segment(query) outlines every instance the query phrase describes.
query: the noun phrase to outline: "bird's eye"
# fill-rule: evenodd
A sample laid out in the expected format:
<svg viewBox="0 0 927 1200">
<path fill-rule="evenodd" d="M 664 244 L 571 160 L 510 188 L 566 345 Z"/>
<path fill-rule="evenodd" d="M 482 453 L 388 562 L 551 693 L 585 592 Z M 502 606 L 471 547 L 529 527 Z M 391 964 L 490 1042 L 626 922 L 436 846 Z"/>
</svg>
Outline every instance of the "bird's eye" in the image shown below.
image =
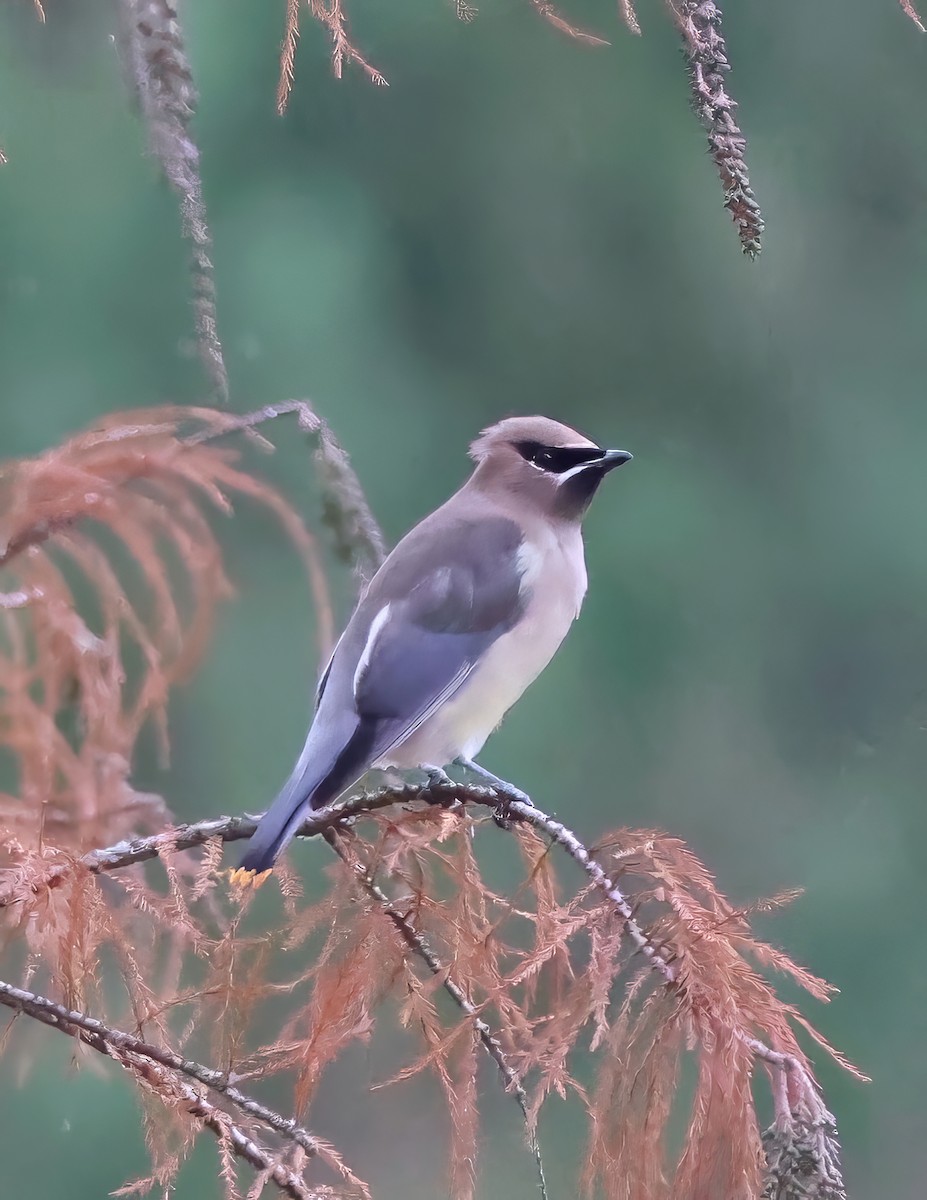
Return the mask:
<svg viewBox="0 0 927 1200">
<path fill-rule="evenodd" d="M 554 474 L 561 474 L 572 470 L 582 464 L 596 461 L 602 457 L 603 452 L 594 446 L 563 447 L 547 446 L 535 441 L 513 442 L 514 447 L 524 460 L 540 470 Z"/>
<path fill-rule="evenodd" d="M 557 453 L 554 448 L 549 447 L 537 442 L 529 441 L 525 442 L 515 443 L 515 447 L 524 460 L 541 470 L 550 471 L 557 471 Z"/>
</svg>

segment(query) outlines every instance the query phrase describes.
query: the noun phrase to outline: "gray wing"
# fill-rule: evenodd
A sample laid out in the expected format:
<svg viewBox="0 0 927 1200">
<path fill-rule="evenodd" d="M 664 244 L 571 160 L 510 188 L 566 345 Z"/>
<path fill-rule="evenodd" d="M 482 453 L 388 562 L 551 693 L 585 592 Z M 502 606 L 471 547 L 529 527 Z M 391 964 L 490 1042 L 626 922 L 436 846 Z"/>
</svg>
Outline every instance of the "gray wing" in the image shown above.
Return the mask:
<svg viewBox="0 0 927 1200">
<path fill-rule="evenodd" d="M 363 725 L 375 724 L 375 754 L 381 755 L 417 728 L 438 706 L 458 689 L 493 642 L 516 623 L 524 608 L 517 554 L 523 537 L 514 522 L 501 518 L 447 523 L 447 515 L 439 530 L 419 527 L 427 536 L 411 539 L 396 558 L 395 569 L 376 579 L 363 603 L 373 612 L 366 641 L 353 678 L 355 709 Z"/>
<path fill-rule="evenodd" d="M 355 611 L 319 683 L 317 712 L 301 755 L 289 779 L 263 819 L 241 862 L 246 870 L 262 871 L 270 867 L 297 827 L 307 806 L 318 808 L 336 798 L 374 762 L 421 724 L 465 679 L 491 644 L 520 618 L 523 608 L 518 552 L 523 537 L 514 522 L 494 516 L 462 520 L 445 506 L 407 535 L 381 568 Z"/>
</svg>

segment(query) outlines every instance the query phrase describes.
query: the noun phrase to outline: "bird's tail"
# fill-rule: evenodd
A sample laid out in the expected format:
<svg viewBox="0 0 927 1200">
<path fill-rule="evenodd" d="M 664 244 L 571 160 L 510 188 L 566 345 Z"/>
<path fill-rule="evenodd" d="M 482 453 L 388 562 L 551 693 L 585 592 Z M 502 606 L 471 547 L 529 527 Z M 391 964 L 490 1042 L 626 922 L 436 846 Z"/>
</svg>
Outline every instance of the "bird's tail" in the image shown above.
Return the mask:
<svg viewBox="0 0 927 1200">
<path fill-rule="evenodd" d="M 308 744 L 290 777 L 259 823 L 240 862 L 239 871 L 260 874 L 270 870 L 305 818 L 308 811 L 321 808 L 339 797 L 344 790 L 359 779 L 369 767 L 369 737 L 363 725 L 356 729 L 343 748 L 334 758 L 320 753 Z"/>
</svg>

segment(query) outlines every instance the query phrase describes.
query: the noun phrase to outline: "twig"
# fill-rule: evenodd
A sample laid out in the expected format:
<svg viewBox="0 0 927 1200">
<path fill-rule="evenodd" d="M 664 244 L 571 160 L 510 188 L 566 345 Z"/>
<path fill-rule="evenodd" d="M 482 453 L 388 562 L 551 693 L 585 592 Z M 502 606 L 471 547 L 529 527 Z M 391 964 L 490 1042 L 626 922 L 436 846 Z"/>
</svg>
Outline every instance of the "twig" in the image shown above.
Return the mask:
<svg viewBox="0 0 927 1200">
<path fill-rule="evenodd" d="M 596 46 L 607 46 L 611 43 L 578 27 L 569 22 L 550 0 L 529 0 L 540 16 L 561 32 L 574 39 Z"/>
<path fill-rule="evenodd" d="M 762 1136 L 767 1162 L 767 1182 L 760 1200 L 788 1200 L 792 1197 L 812 1195 L 822 1200 L 846 1200 L 839 1155 L 835 1118 L 827 1108 L 814 1081 L 804 1065 L 795 1056 L 774 1050 L 755 1038 L 744 1036 L 744 1041 L 758 1059 L 766 1063 L 772 1076 L 775 1122 Z"/>
<path fill-rule="evenodd" d="M 158 1085 L 157 1090 L 176 1095 L 190 1114 L 216 1135 L 220 1142 L 226 1142 L 234 1153 L 275 1183 L 280 1190 L 294 1200 L 313 1200 L 314 1196 L 300 1176 L 289 1170 L 228 1117 L 226 1113 L 213 1104 L 193 1086 L 174 1076 L 168 1078 L 169 1072 L 159 1065 L 141 1057 L 118 1053 L 117 1058 L 125 1067 L 141 1075 L 148 1084 L 153 1074 Z"/>
<path fill-rule="evenodd" d="M 914 6 L 913 0 L 900 0 L 901 6 L 906 15 L 910 18 L 921 32 L 927 32 L 927 31 Z"/>
<path fill-rule="evenodd" d="M 22 608 L 28 606 L 32 601 L 41 597 L 40 589 L 31 588 L 8 593 L 0 592 L 0 609 L 10 610 Z"/>
<path fill-rule="evenodd" d="M 148 132 L 152 153 L 158 158 L 167 180 L 179 198 L 183 235 L 191 247 L 194 316 L 198 348 L 202 362 L 220 403 L 228 400 L 228 377 L 217 327 L 214 273 L 210 257 L 212 242 L 203 195 L 198 148 L 189 130 L 198 99 L 177 13 L 168 0 L 120 0 L 123 13 L 123 38 L 131 79 Z"/>
<path fill-rule="evenodd" d="M 210 429 L 187 438 L 189 445 L 212 440 L 234 431 L 248 431 L 286 414 L 295 414 L 300 428 L 318 440 L 315 457 L 319 472 L 323 506 L 323 521 L 334 534 L 336 552 L 342 560 L 355 564 L 362 574 L 372 574 L 382 563 L 387 553 L 382 533 L 366 499 L 362 486 L 346 452 L 337 440 L 328 424 L 306 400 L 289 400 L 268 405 L 238 417 L 229 417 L 220 429 Z"/>
<path fill-rule="evenodd" d="M 744 253 L 754 259 L 760 252 L 764 225 L 759 206 L 751 187 L 745 158 L 746 140 L 735 119 L 736 101 L 725 91 L 724 78 L 730 69 L 721 23 L 722 13 L 717 0 L 669 0 L 684 41 L 684 52 L 688 67 L 693 107 L 707 133 L 711 156 L 718 169 L 724 191 L 724 204 L 732 214 Z"/>
<path fill-rule="evenodd" d="M 66 1034 L 76 1037 L 102 1054 L 120 1059 L 125 1055 L 137 1056 L 190 1079 L 222 1095 L 243 1113 L 273 1129 L 279 1136 L 296 1144 L 310 1157 L 318 1157 L 339 1172 L 344 1180 L 362 1192 L 369 1199 L 369 1192 L 364 1184 L 345 1167 L 328 1143 L 315 1137 L 293 1119 L 284 1116 L 240 1091 L 225 1073 L 208 1067 L 109 1026 L 86 1014 L 63 1006 L 45 997 L 0 980 L 0 1004 L 29 1016 Z"/>
<path fill-rule="evenodd" d="M 510 1063 L 501 1044 L 489 1026 L 479 1015 L 476 1008 L 456 982 L 447 972 L 444 965 L 423 936 L 403 913 L 396 908 L 386 894 L 375 882 L 362 862 L 348 854 L 341 840 L 334 830 L 327 830 L 322 836 L 333 850 L 357 877 L 361 885 L 392 923 L 407 947 L 423 961 L 434 976 L 441 977 L 444 990 L 463 1013 L 469 1017 L 485 1050 L 497 1066 L 505 1089 L 514 1095 L 525 1120 L 528 1144 L 536 1163 L 539 1192 L 543 1200 L 548 1200 L 545 1172 L 537 1132 L 530 1119 L 527 1094 L 517 1073 Z"/>
<path fill-rule="evenodd" d="M 287 0 L 287 8 L 285 32 L 280 53 L 280 71 L 276 97 L 277 113 L 282 116 L 286 110 L 294 79 L 294 69 L 296 50 L 299 37 L 299 0 Z"/>
</svg>

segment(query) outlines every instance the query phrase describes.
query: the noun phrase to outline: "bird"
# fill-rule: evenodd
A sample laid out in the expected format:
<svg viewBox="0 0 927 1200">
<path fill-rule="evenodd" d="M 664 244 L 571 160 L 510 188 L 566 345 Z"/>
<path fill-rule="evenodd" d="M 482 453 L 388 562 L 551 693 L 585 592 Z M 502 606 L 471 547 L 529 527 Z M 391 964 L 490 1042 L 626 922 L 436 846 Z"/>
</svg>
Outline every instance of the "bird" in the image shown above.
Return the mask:
<svg viewBox="0 0 927 1200">
<path fill-rule="evenodd" d="M 460 489 L 400 540 L 364 589 L 317 686 L 315 711 L 302 752 L 285 784 L 259 823 L 234 874 L 239 883 L 265 877 L 308 813 L 333 803 L 371 768 L 425 769 L 432 778 L 448 780 L 443 767 L 456 763 L 506 794 L 528 801 L 525 795 L 474 761 L 507 711 L 550 662 L 580 610 L 587 587 L 581 521 L 605 474 L 633 458 L 626 450 L 605 449 L 574 429 L 546 417 L 508 417 L 484 430 L 469 447 L 476 467 Z"/>
</svg>

